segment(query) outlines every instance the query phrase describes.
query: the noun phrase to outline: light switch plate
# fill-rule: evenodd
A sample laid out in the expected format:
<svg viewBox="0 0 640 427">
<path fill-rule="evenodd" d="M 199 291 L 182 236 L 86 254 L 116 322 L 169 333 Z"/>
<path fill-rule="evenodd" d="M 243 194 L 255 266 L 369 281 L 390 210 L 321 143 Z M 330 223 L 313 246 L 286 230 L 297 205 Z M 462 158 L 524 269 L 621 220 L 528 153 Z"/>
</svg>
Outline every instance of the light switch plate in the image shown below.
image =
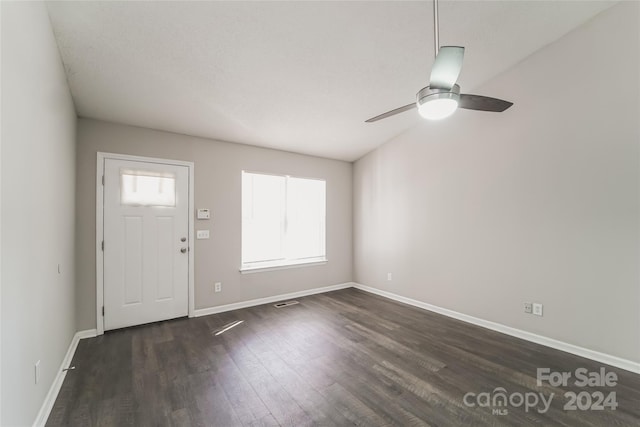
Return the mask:
<svg viewBox="0 0 640 427">
<path fill-rule="evenodd" d="M 210 219 L 210 210 L 208 209 L 198 209 L 197 212 L 197 219 Z"/>
<path fill-rule="evenodd" d="M 209 235 L 209 230 L 197 230 L 196 237 L 198 239 L 209 239 L 210 233 Z"/>
</svg>

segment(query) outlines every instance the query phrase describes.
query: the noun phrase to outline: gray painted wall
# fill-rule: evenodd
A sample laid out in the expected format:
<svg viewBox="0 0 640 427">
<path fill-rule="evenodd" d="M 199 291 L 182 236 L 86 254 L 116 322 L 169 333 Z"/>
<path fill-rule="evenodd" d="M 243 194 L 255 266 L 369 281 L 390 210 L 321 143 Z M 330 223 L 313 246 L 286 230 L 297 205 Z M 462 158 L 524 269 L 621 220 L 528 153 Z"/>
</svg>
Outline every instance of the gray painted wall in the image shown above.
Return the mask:
<svg viewBox="0 0 640 427">
<path fill-rule="evenodd" d="M 211 208 L 212 220 L 196 222 L 196 229 L 210 228 L 211 240 L 195 240 L 195 297 L 196 309 L 210 307 L 352 281 L 352 167 L 351 163 L 241 145 L 80 118 L 78 122 L 77 165 L 78 169 L 77 182 L 77 323 L 79 330 L 96 328 L 95 297 L 96 288 L 95 271 L 95 199 L 96 153 L 100 151 L 190 161 L 195 162 L 195 208 Z M 243 170 L 321 178 L 327 180 L 327 264 L 323 265 L 249 274 L 239 274 L 241 247 L 241 172 Z M 213 293 L 213 283 L 223 282 L 223 292 Z"/>
<path fill-rule="evenodd" d="M 2 142 L 1 177 L 2 209 L 1 215 L 2 241 L 1 279 L 2 283 L 2 417 L 0 424 L 4 426 L 31 426 L 55 377 L 76 329 L 74 295 L 75 140 L 76 116 L 45 6 L 39 2 L 1 2 L 2 58 Z M 34 385 L 34 363 L 40 359 L 40 382 Z"/>
<path fill-rule="evenodd" d="M 456 311 L 631 360 L 640 362 L 640 234 L 639 125 L 640 110 L 639 3 L 622 2 L 473 92 L 513 100 L 516 105 L 502 115 L 459 110 L 453 117 L 438 123 L 424 122 L 359 160 L 354 167 L 354 227 L 355 279 L 360 283 Z M 544 318 L 522 313 L 524 301 L 544 303 Z M 393 281 L 387 281 L 387 272 L 393 272 Z"/>
</svg>

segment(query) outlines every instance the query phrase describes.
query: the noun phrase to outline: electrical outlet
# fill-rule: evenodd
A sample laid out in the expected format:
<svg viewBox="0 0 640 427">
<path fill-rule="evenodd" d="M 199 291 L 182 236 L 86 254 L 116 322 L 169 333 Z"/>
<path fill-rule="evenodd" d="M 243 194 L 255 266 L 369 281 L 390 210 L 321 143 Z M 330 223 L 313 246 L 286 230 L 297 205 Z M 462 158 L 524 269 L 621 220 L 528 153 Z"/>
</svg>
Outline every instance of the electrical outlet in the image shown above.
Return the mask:
<svg viewBox="0 0 640 427">
<path fill-rule="evenodd" d="M 40 360 L 39 360 L 35 363 L 34 368 L 34 381 L 36 385 L 39 383 L 40 374 L 40 370 L 39 365 L 40 367 Z"/>
<path fill-rule="evenodd" d="M 222 288 L 222 283 L 220 282 L 216 282 L 214 285 L 214 292 L 221 292 Z"/>
<path fill-rule="evenodd" d="M 387 273 L 387 281 L 392 281 L 392 273 Z"/>
<path fill-rule="evenodd" d="M 532 303 L 527 302 L 525 303 L 524 304 L 524 312 L 530 314 L 533 312 Z"/>
<path fill-rule="evenodd" d="M 539 316 L 543 316 L 543 304 L 539 303 L 534 303 L 533 306 L 533 314 Z"/>
</svg>

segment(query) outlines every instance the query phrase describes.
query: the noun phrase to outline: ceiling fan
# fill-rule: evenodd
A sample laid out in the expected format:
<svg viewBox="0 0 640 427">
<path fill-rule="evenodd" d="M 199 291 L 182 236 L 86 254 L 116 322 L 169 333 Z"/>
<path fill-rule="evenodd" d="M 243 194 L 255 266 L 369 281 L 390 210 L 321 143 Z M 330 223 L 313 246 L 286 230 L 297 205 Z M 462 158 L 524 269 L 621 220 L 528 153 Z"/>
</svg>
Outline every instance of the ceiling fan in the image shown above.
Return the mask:
<svg viewBox="0 0 640 427">
<path fill-rule="evenodd" d="M 456 82 L 461 71 L 464 53 L 464 47 L 454 46 L 439 46 L 439 31 L 438 0 L 434 0 L 434 26 L 435 58 L 430 77 L 429 85 L 418 92 L 416 96 L 416 101 L 366 120 L 367 123 L 373 122 L 416 108 L 422 117 L 433 120 L 442 119 L 449 116 L 455 112 L 457 108 L 493 112 L 502 112 L 514 104 L 510 102 L 485 96 L 466 94 L 461 94 L 459 86 Z"/>
</svg>

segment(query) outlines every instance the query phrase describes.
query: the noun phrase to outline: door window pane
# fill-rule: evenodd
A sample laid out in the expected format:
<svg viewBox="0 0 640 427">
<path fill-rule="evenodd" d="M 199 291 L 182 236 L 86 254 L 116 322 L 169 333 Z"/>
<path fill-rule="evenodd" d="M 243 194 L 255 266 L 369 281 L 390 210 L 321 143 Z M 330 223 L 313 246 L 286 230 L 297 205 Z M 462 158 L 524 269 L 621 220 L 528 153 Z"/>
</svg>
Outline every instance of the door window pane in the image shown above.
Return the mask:
<svg viewBox="0 0 640 427">
<path fill-rule="evenodd" d="M 175 174 L 171 173 L 162 173 L 147 171 L 121 170 L 120 174 L 121 178 L 121 204 L 133 206 L 155 206 L 176 207 Z"/>
</svg>

